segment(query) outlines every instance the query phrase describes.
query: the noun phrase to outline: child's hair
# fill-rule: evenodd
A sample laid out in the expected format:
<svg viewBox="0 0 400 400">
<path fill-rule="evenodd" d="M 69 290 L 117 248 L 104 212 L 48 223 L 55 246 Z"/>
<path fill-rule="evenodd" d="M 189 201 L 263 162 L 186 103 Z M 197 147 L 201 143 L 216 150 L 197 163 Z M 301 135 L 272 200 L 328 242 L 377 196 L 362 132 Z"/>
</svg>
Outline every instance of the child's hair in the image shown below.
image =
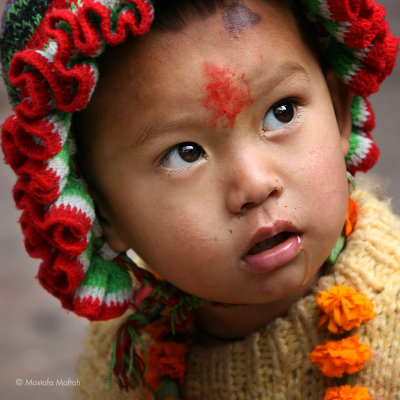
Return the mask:
<svg viewBox="0 0 400 400">
<path fill-rule="evenodd" d="M 2 125 L 2 147 L 6 160 L 18 177 L 13 193 L 17 207 L 22 211 L 20 221 L 27 251 L 31 256 L 42 259 L 38 274 L 39 281 L 48 291 L 60 299 L 63 307 L 91 320 L 104 320 L 121 316 L 132 303 L 132 281 L 128 271 L 132 272 L 141 283 L 158 289 L 141 311 L 147 322 L 151 321 L 157 301 L 162 299 L 175 313 L 176 322 L 185 317 L 192 307 L 202 304 L 202 300 L 185 294 L 149 273 L 135 266 L 126 255 L 113 252 L 104 240 L 96 218 L 94 204 L 76 163 L 76 147 L 71 125 L 72 115 L 87 106 L 98 79 L 96 60 L 106 47 L 117 45 L 125 41 L 129 35 L 140 36 L 149 30 L 154 18 L 154 11 L 159 14 L 154 21 L 154 29 L 167 30 L 181 30 L 193 16 L 204 17 L 213 13 L 219 7 L 233 3 L 223 0 L 181 1 L 119 0 L 9 0 L 4 14 L 1 43 L 1 58 L 4 77 L 14 112 Z M 398 40 L 388 32 L 384 8 L 371 0 L 303 0 L 283 2 L 302 11 L 317 32 L 324 61 L 355 94 L 351 109 L 353 122 L 349 152 L 345 159 L 350 174 L 370 169 L 376 162 L 379 153 L 370 132 L 374 127 L 374 114 L 366 97 L 377 91 L 381 82 L 392 72 L 397 52 Z"/>
<path fill-rule="evenodd" d="M 175 31 L 182 30 L 193 17 L 206 17 L 214 13 L 218 7 L 221 7 L 229 3 L 225 0 L 202 0 L 194 2 L 181 1 L 177 0 L 173 0 L 169 2 L 159 1 L 153 2 L 154 7 L 156 7 L 157 11 L 151 28 L 157 28 L 168 31 Z"/>
</svg>

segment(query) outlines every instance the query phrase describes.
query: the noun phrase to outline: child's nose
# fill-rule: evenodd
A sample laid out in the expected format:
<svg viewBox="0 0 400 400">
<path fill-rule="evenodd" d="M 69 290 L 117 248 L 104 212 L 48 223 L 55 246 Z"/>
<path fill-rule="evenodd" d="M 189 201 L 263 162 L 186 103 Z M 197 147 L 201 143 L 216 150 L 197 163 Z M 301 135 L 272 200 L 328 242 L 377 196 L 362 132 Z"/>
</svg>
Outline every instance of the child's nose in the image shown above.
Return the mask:
<svg viewBox="0 0 400 400">
<path fill-rule="evenodd" d="M 229 178 L 228 183 L 227 206 L 228 210 L 234 214 L 240 214 L 245 212 L 250 209 L 261 205 L 272 197 L 278 198 L 283 188 L 282 181 L 273 165 L 273 161 L 269 159 L 260 149 L 253 151 L 249 149 L 246 149 L 231 162 L 230 172 L 228 172 Z"/>
</svg>

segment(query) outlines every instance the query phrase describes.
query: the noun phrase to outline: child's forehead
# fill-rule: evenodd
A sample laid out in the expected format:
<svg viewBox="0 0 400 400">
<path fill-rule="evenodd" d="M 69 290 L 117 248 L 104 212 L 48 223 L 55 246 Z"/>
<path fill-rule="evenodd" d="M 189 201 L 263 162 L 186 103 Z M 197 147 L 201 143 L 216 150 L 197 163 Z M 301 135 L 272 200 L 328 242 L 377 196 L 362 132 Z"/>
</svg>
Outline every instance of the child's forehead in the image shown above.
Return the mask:
<svg viewBox="0 0 400 400">
<path fill-rule="evenodd" d="M 295 17 L 290 13 L 288 6 L 277 6 L 275 1 L 259 0 L 251 0 L 236 3 L 220 8 L 213 14 L 205 18 L 195 18 L 189 21 L 183 29 L 176 31 L 163 31 L 155 28 L 142 37 L 136 37 L 113 49 L 107 50 L 100 64 L 102 75 L 100 86 L 106 80 L 115 85 L 126 86 L 127 82 L 117 78 L 123 73 L 129 81 L 130 86 L 139 85 L 144 89 L 152 81 L 160 88 L 173 75 L 175 71 L 181 73 L 185 66 L 200 72 L 202 63 L 209 62 L 225 64 L 229 58 L 231 62 L 230 67 L 235 67 L 239 72 L 243 72 L 250 66 L 254 66 L 253 54 L 257 51 L 257 57 L 263 62 L 269 62 L 272 57 L 277 58 L 291 47 L 292 43 L 285 39 L 286 36 L 300 41 L 301 37 Z M 269 42 L 272 51 L 265 60 L 262 49 Z M 278 45 L 277 36 L 283 38 Z M 279 4 L 286 4 L 285 0 Z M 141 85 L 145 81 L 146 85 Z"/>
<path fill-rule="evenodd" d="M 240 104 L 252 104 L 252 98 L 262 86 L 268 88 L 292 75 L 302 79 L 307 75 L 311 76 L 310 65 L 314 68 L 316 63 L 309 48 L 302 40 L 294 17 L 287 14 L 286 9 L 273 6 L 264 1 L 252 0 L 223 8 L 207 18 L 195 20 L 184 29 L 179 31 L 165 32 L 154 30 L 142 37 L 136 38 L 107 52 L 100 65 L 100 80 L 93 99 L 89 107 L 96 115 L 107 113 L 111 103 L 119 115 L 111 114 L 109 120 L 121 124 L 131 119 L 132 114 L 140 113 L 140 120 L 169 120 L 173 117 L 179 117 L 186 109 L 190 115 L 199 117 L 199 112 L 206 108 L 204 97 L 210 95 L 210 84 L 216 90 L 211 94 L 227 96 L 240 93 Z M 218 90 L 221 85 L 228 85 L 230 90 Z M 222 107 L 223 103 L 213 101 L 212 104 Z M 229 125 L 234 119 L 228 118 Z"/>
</svg>

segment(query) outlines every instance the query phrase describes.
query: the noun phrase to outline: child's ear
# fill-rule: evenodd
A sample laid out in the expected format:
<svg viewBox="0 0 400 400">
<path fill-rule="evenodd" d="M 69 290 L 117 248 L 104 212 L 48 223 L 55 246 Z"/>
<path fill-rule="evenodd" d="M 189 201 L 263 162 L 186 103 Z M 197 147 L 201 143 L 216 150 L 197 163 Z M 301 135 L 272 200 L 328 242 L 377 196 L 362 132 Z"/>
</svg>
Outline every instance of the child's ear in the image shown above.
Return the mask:
<svg viewBox="0 0 400 400">
<path fill-rule="evenodd" d="M 107 213 L 106 209 L 97 195 L 91 193 L 96 205 L 96 214 L 97 216 L 108 244 L 114 251 L 119 252 L 126 252 L 129 248 L 122 238 L 118 231 L 112 223 L 110 218 Z"/>
<path fill-rule="evenodd" d="M 354 95 L 348 87 L 335 75 L 330 68 L 326 73 L 326 80 L 330 92 L 338 126 L 341 137 L 342 148 L 344 156 L 346 156 L 349 150 L 349 140 L 352 128 L 351 105 Z"/>
</svg>

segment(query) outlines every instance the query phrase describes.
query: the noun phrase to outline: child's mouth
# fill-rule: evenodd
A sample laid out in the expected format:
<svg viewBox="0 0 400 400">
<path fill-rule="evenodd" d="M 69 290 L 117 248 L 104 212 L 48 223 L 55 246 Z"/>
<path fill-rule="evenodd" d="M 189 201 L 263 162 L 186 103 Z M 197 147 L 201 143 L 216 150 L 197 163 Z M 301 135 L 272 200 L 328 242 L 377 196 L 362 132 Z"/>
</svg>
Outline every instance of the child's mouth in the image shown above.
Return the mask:
<svg viewBox="0 0 400 400">
<path fill-rule="evenodd" d="M 299 253 L 303 247 L 303 236 L 294 225 L 289 222 L 284 220 L 275 222 L 272 226 L 260 228 L 252 238 L 253 245 L 248 247 L 249 249 L 242 259 L 244 269 L 250 272 L 261 273 L 269 271 L 284 265 L 294 259 Z"/>
<path fill-rule="evenodd" d="M 287 232 L 282 232 L 268 239 L 262 241 L 258 243 L 254 246 L 251 249 L 248 254 L 251 255 L 257 254 L 266 250 L 268 250 L 278 245 L 288 239 L 290 235 L 294 234 L 293 233 Z"/>
</svg>

